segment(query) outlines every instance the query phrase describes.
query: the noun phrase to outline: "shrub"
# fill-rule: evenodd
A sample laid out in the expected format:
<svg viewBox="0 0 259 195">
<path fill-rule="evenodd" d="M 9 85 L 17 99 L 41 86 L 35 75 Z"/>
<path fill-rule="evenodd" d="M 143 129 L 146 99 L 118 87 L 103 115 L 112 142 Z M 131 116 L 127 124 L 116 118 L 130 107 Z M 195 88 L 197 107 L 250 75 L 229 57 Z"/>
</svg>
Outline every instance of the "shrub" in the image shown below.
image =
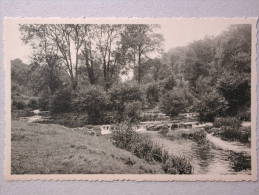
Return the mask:
<svg viewBox="0 0 259 195">
<path fill-rule="evenodd" d="M 139 142 L 140 140 L 138 134 L 132 129 L 130 125 L 128 125 L 125 123 L 120 123 L 112 133 L 111 139 L 112 139 L 114 145 L 120 148 L 125 149 L 130 151 L 132 149 L 133 145 Z"/>
<path fill-rule="evenodd" d="M 176 81 L 175 77 L 172 75 L 170 76 L 165 79 L 161 81 L 160 82 L 160 87 L 161 87 L 163 91 L 169 91 L 173 89 L 176 85 L 177 84 Z"/>
<path fill-rule="evenodd" d="M 226 117 L 224 118 L 215 118 L 214 120 L 214 124 L 213 122 L 214 127 L 218 128 L 221 127 L 229 126 L 236 129 L 240 129 L 239 128 L 241 125 L 241 121 L 236 117 Z"/>
<path fill-rule="evenodd" d="M 107 99 L 106 94 L 104 91 L 101 87 L 91 86 L 86 89 L 82 89 L 77 96 L 77 97 L 74 102 L 74 109 L 80 112 L 86 112 L 88 116 L 88 122 L 92 124 L 98 124 L 103 123 L 104 119 L 104 113 L 106 109 L 108 102 L 108 97 Z"/>
<path fill-rule="evenodd" d="M 141 113 L 142 103 L 138 101 L 133 101 L 135 102 L 130 102 L 125 105 L 125 107 L 124 118 L 128 120 L 130 122 L 137 122 L 139 121 L 141 117 Z"/>
<path fill-rule="evenodd" d="M 16 109 L 21 110 L 26 108 L 26 104 L 25 103 L 21 101 L 17 101 L 13 100 L 12 103 L 12 109 Z"/>
<path fill-rule="evenodd" d="M 109 110 L 113 111 L 114 113 L 115 118 L 114 119 L 115 121 L 120 122 L 126 119 L 125 116 L 125 107 L 126 107 L 128 103 L 137 102 L 143 102 L 143 94 L 139 86 L 133 83 L 125 83 L 117 85 L 116 85 L 111 88 L 108 93 L 110 99 Z M 128 108 L 137 105 L 134 103 L 130 105 L 128 105 Z"/>
<path fill-rule="evenodd" d="M 38 101 L 35 99 L 30 99 L 28 105 L 28 107 L 32 109 L 36 109 L 39 108 Z"/>
<path fill-rule="evenodd" d="M 197 104 L 196 106 L 199 113 L 199 117 L 200 121 L 207 121 L 211 122 L 213 121 L 215 117 L 224 116 L 226 113 L 227 108 L 228 110 L 228 104 L 224 97 L 220 95 L 217 91 L 213 90 L 213 91 L 206 93 L 202 96 L 200 100 Z"/>
<path fill-rule="evenodd" d="M 86 125 L 88 121 L 88 117 L 87 114 L 80 114 L 72 112 L 68 112 L 70 113 L 62 113 L 52 114 L 51 119 L 50 119 L 47 121 L 46 122 L 49 123 L 59 124 L 70 128 L 81 127 Z M 45 122 L 44 120 L 42 123 L 46 123 Z"/>
<path fill-rule="evenodd" d="M 162 96 L 162 97 L 160 101 L 160 107 L 162 111 L 166 114 L 172 116 L 170 117 L 178 115 L 179 113 L 184 111 L 184 110 L 187 105 L 187 101 L 184 96 L 183 91 L 177 90 L 172 90 L 167 92 Z"/>
<path fill-rule="evenodd" d="M 239 129 L 228 126 L 224 127 L 222 127 L 220 133 L 220 137 L 221 135 L 222 139 L 233 141 L 239 141 L 244 143 L 248 143 L 250 142 L 251 132 L 251 128 L 249 127 L 242 127 Z"/>
<path fill-rule="evenodd" d="M 240 120 L 245 121 L 251 121 L 251 112 L 250 107 L 249 107 L 245 109 L 241 109 L 238 113 L 237 116 Z"/>
<path fill-rule="evenodd" d="M 173 174 L 188 174 L 192 173 L 192 167 L 189 161 L 183 157 L 170 156 L 167 151 L 165 151 L 162 147 L 158 145 L 153 143 L 149 137 L 145 137 L 144 135 L 140 135 L 134 131 L 133 131 L 131 127 L 125 123 L 117 126 L 117 127 L 112 133 L 111 139 L 114 145 L 123 149 L 130 151 L 138 157 L 143 159 L 147 161 L 156 161 L 162 163 L 162 167 L 166 173 Z"/>
<path fill-rule="evenodd" d="M 184 133 L 183 132 L 182 137 L 194 140 L 195 141 L 198 143 L 203 143 L 207 142 L 206 135 L 206 133 L 204 129 L 199 129 L 190 133 Z"/>
<path fill-rule="evenodd" d="M 226 127 L 222 127 L 221 132 L 220 134 L 223 139 L 230 140 L 239 140 L 241 135 L 241 131 L 240 133 L 239 129 L 228 126 L 224 126 Z"/>
<path fill-rule="evenodd" d="M 70 112 L 72 109 L 71 103 L 72 99 L 72 90 L 71 90 L 67 88 L 58 91 L 51 97 L 50 106 L 50 111 L 53 113 L 61 113 Z"/>
<path fill-rule="evenodd" d="M 251 94 L 251 86 L 250 82 L 251 82 L 250 74 L 244 74 L 246 73 L 241 74 L 237 72 L 233 71 L 229 72 L 225 71 L 218 80 L 217 83 L 216 87 L 225 98 L 228 101 L 229 105 L 227 112 L 232 115 L 236 115 L 239 109 L 245 105 L 249 105 L 250 108 Z"/>
<path fill-rule="evenodd" d="M 152 105 L 158 102 L 159 100 L 159 87 L 156 83 L 152 83 L 148 85 L 146 89 L 146 96 L 147 102 L 151 105 Z"/>
<path fill-rule="evenodd" d="M 171 156 L 164 162 L 166 163 L 163 163 L 162 167 L 165 172 L 169 174 L 190 174 L 194 171 L 193 170 L 192 166 L 189 160 L 184 157 L 180 156 Z"/>
<path fill-rule="evenodd" d="M 41 110 L 49 110 L 50 104 L 49 106 L 50 102 L 49 97 L 43 97 L 45 96 L 41 97 L 40 97 L 38 101 L 38 105 Z"/>
</svg>

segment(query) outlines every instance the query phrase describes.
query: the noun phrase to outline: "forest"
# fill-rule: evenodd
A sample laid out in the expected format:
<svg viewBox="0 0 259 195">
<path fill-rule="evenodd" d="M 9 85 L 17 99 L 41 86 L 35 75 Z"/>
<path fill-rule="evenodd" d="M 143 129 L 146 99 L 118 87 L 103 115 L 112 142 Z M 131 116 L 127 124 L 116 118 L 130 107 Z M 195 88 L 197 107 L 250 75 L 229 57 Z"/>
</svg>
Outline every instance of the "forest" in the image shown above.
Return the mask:
<svg viewBox="0 0 259 195">
<path fill-rule="evenodd" d="M 96 124 L 105 124 L 127 120 L 138 121 L 140 117 L 140 110 L 157 107 L 170 116 L 174 116 L 182 112 L 191 111 L 198 112 L 200 121 L 214 121 L 214 117 L 233 116 L 243 120 L 250 120 L 251 36 L 251 26 L 246 24 L 238 25 L 233 25 L 226 31 L 215 37 L 207 37 L 202 40 L 195 41 L 184 47 L 179 47 L 171 49 L 167 52 L 162 51 L 163 37 L 155 31 L 158 25 L 119 25 L 61 24 L 59 25 L 21 25 L 20 29 L 24 43 L 32 45 L 33 53 L 31 64 L 25 64 L 19 59 L 12 60 L 12 100 L 13 108 L 38 107 L 44 110 L 50 110 L 53 114 L 60 113 L 78 113 L 86 117 L 85 123 Z M 29 99 L 26 104 L 22 99 Z"/>
</svg>

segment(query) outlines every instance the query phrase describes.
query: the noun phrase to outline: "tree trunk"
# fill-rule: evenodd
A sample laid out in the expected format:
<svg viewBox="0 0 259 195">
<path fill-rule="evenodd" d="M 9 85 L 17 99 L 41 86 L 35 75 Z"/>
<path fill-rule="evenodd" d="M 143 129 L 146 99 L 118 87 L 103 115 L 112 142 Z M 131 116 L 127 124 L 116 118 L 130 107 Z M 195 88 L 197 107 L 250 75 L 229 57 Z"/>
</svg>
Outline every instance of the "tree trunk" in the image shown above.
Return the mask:
<svg viewBox="0 0 259 195">
<path fill-rule="evenodd" d="M 138 57 L 138 82 L 140 85 L 141 81 L 141 52 L 139 52 Z"/>
</svg>

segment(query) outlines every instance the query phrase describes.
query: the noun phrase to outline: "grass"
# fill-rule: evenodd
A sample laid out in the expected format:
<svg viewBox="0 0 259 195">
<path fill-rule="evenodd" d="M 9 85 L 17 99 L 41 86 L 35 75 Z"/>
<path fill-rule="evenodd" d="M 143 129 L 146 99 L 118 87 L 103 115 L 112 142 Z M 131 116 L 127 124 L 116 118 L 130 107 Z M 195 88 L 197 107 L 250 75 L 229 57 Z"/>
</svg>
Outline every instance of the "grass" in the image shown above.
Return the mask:
<svg viewBox="0 0 259 195">
<path fill-rule="evenodd" d="M 213 134 L 220 137 L 224 140 L 229 141 L 238 141 L 244 143 L 248 143 L 250 142 L 251 132 L 251 127 L 241 127 L 241 122 L 238 118 L 232 117 L 228 117 L 224 118 L 216 118 L 213 124 L 215 128 L 209 129 L 206 130 L 209 132 L 213 132 Z"/>
<path fill-rule="evenodd" d="M 88 118 L 87 114 L 76 113 L 72 112 L 67 112 L 69 113 L 65 113 L 53 114 L 51 115 L 48 121 L 42 123 L 46 123 L 57 124 L 72 128 L 77 127 L 81 127 L 86 125 L 87 123 L 88 125 Z"/>
<path fill-rule="evenodd" d="M 183 132 L 182 135 L 183 138 L 187 138 L 193 140 L 198 143 L 200 144 L 205 143 L 207 142 L 206 135 L 206 133 L 204 129 L 193 129 L 192 131 L 188 132 Z"/>
<path fill-rule="evenodd" d="M 12 115 L 12 119 L 18 119 L 16 118 L 26 117 L 33 116 L 34 114 L 31 109 L 19 109 L 21 110 L 16 109 L 18 110 L 12 110 L 11 115 Z"/>
<path fill-rule="evenodd" d="M 234 117 L 226 117 L 224 118 L 215 118 L 213 124 L 214 127 L 218 128 L 224 126 L 230 126 L 236 129 L 237 129 L 241 126 L 241 122 L 238 118 Z"/>
<path fill-rule="evenodd" d="M 152 142 L 150 138 L 145 135 L 141 135 L 132 130 L 130 126 L 126 124 L 121 124 L 113 131 L 111 139 L 116 146 L 129 151 L 136 155 L 136 156 L 149 162 L 157 162 L 161 163 L 161 165 L 165 173 L 172 174 L 191 174 L 193 170 L 192 166 L 186 158 L 182 156 L 175 156 L 171 155 L 159 145 Z"/>
<path fill-rule="evenodd" d="M 67 174 L 116 173 L 140 174 L 147 173 L 164 173 L 164 171 L 160 165 L 161 164 L 155 162 L 149 163 L 143 159 L 141 159 L 127 151 L 116 147 L 111 143 L 107 137 L 103 136 L 91 136 L 80 132 L 74 131 L 68 128 L 54 124 L 49 124 L 29 123 L 12 120 L 11 151 L 11 168 L 12 174 Z"/>
</svg>

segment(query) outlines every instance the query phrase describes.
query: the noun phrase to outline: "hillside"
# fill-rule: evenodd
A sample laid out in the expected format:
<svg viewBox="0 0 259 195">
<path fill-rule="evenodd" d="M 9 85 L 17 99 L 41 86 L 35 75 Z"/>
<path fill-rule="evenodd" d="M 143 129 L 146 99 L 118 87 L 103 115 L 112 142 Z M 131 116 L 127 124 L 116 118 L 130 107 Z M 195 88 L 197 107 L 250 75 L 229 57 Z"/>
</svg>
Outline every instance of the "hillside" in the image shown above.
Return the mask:
<svg viewBox="0 0 259 195">
<path fill-rule="evenodd" d="M 12 121 L 12 149 L 11 153 L 12 163 L 12 174 L 58 174 L 75 174 L 98 173 L 121 173 L 133 174 L 136 173 L 164 173 L 160 166 L 161 165 L 150 164 L 126 151 L 115 147 L 109 140 L 108 137 L 101 137 L 86 135 L 79 132 L 72 131 L 71 129 L 59 125 L 49 124 L 27 123 L 20 121 Z"/>
</svg>

